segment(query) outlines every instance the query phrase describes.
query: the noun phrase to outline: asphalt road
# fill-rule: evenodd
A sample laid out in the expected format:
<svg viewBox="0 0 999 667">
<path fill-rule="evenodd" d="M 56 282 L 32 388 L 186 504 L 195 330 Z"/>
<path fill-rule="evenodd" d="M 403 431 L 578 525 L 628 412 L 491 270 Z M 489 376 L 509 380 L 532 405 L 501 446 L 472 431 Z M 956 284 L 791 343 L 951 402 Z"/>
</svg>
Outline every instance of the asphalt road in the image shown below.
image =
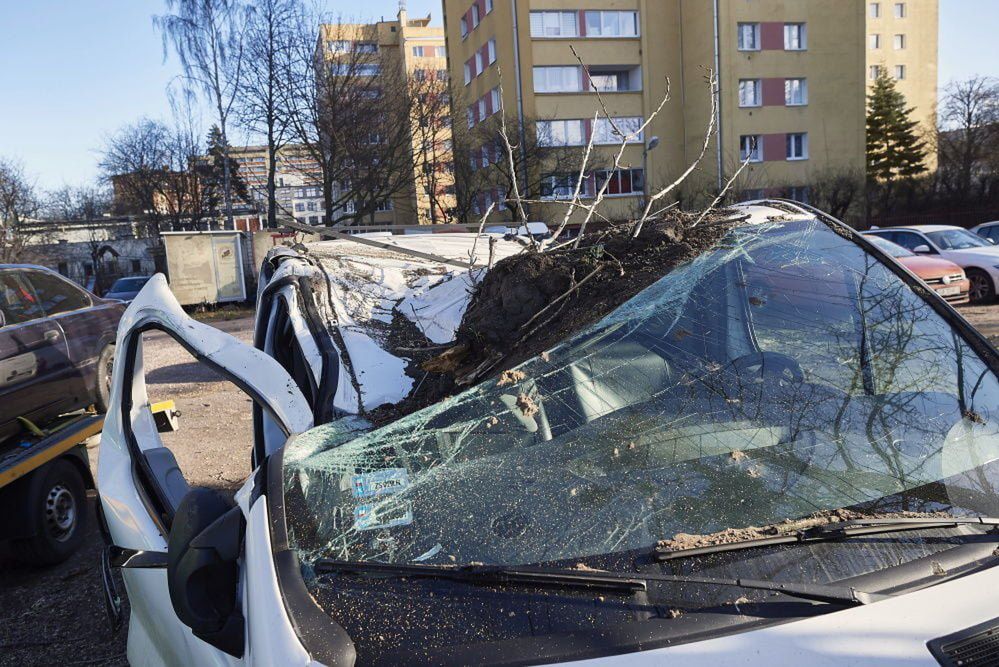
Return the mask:
<svg viewBox="0 0 999 667">
<path fill-rule="evenodd" d="M 127 622 L 117 635 L 112 635 L 106 619 L 98 560 L 103 545 L 96 524 L 91 497 L 87 539 L 78 553 L 60 566 L 42 569 L 23 566 L 0 553 L 0 665 L 126 665 L 125 653 Z M 159 332 L 147 334 L 143 344 L 150 400 L 174 399 L 181 414 L 179 432 L 163 435 L 164 444 L 172 448 L 191 485 L 209 486 L 232 491 L 248 476 L 252 435 L 250 401 L 239 389 L 199 363 L 169 337 Z M 250 317 L 211 324 L 250 344 L 253 324 Z M 96 476 L 98 440 L 89 443 L 91 466 Z"/>
<path fill-rule="evenodd" d="M 105 616 L 98 560 L 102 544 L 95 525 L 92 498 L 88 536 L 81 550 L 66 563 L 52 568 L 37 569 L 14 563 L 0 554 L 0 665 L 124 665 L 127 623 L 116 636 L 110 634 Z M 181 412 L 181 430 L 163 437 L 166 444 L 173 449 L 190 483 L 233 491 L 248 474 L 252 432 L 249 399 L 235 387 L 195 361 L 192 357 L 164 334 L 148 334 L 145 346 L 148 388 L 151 400 L 173 398 Z M 961 308 L 963 315 L 994 341 L 999 340 L 999 306 Z M 253 324 L 250 317 L 213 324 L 249 343 Z M 97 441 L 91 451 L 91 465 L 96 471 Z"/>
</svg>

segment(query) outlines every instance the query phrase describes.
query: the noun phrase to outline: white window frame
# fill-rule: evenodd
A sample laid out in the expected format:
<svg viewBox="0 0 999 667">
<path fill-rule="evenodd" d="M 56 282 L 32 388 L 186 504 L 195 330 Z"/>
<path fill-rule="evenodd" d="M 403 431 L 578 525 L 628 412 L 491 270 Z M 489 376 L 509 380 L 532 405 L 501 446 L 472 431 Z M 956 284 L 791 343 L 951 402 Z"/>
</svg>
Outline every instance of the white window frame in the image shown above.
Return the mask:
<svg viewBox="0 0 999 667">
<path fill-rule="evenodd" d="M 798 133 L 788 133 L 786 136 L 786 161 L 800 161 L 807 160 L 809 156 L 808 135 L 807 131 Z M 792 155 L 795 142 L 794 137 L 800 137 L 800 154 Z"/>
<path fill-rule="evenodd" d="M 487 15 L 492 12 L 493 8 L 493 0 L 485 0 L 485 12 Z"/>
<path fill-rule="evenodd" d="M 760 23 L 756 22 L 741 22 L 737 24 L 737 45 L 739 51 L 757 51 L 761 50 L 761 33 Z M 752 44 L 747 44 L 746 36 L 751 38 Z"/>
<path fill-rule="evenodd" d="M 807 24 L 803 22 L 795 23 L 784 23 L 784 49 L 787 51 L 803 51 L 807 50 Z M 794 37 L 795 31 L 797 34 L 797 46 L 794 45 Z"/>
<path fill-rule="evenodd" d="M 905 64 L 899 64 L 895 66 L 894 77 L 897 80 L 905 80 L 907 75 L 907 70 Z"/>
<path fill-rule="evenodd" d="M 644 132 L 638 132 L 644 122 L 642 116 L 634 117 L 613 117 L 613 126 L 610 120 L 604 117 L 598 118 L 592 127 L 594 145 L 620 145 L 626 138 L 637 132 L 636 136 L 630 138 L 627 143 L 642 143 L 644 139 Z M 614 129 L 615 124 L 625 136 L 618 135 Z"/>
<path fill-rule="evenodd" d="M 480 122 L 485 119 L 489 117 L 487 101 L 486 96 L 484 96 L 479 99 L 477 103 L 478 111 L 478 118 Z"/>
<path fill-rule="evenodd" d="M 354 51 L 358 53 L 373 54 L 378 53 L 378 46 L 376 42 L 358 41 L 354 43 Z"/>
<path fill-rule="evenodd" d="M 621 175 L 626 172 L 630 173 L 630 181 L 631 183 L 629 191 L 625 192 L 610 193 L 611 188 L 608 186 L 605 196 L 609 198 L 622 197 L 630 197 L 644 194 L 644 171 L 640 168 L 620 168 L 622 169 L 604 170 L 596 170 L 594 173 L 595 186 L 598 191 L 600 188 L 600 179 L 602 174 L 606 174 L 611 178 L 617 178 L 620 184 Z M 643 187 L 637 190 L 634 185 L 634 173 L 642 173 Z"/>
<path fill-rule="evenodd" d="M 496 45 L 496 41 L 494 37 L 488 41 L 487 45 L 488 55 L 488 63 L 491 65 L 495 63 L 497 58 Z"/>
<path fill-rule="evenodd" d="M 880 33 L 873 33 L 869 35 L 868 46 L 870 50 L 879 50 L 881 47 Z"/>
<path fill-rule="evenodd" d="M 893 38 L 893 46 L 894 50 L 902 50 L 906 49 L 907 42 L 906 33 L 896 33 Z"/>
<path fill-rule="evenodd" d="M 481 22 L 481 18 L 479 12 L 478 3 L 474 3 L 471 8 L 472 24 L 471 28 L 474 30 L 479 24 Z"/>
<path fill-rule="evenodd" d="M 868 69 L 868 76 L 869 80 L 876 80 L 880 74 L 881 69 L 881 65 L 871 65 Z"/>
<path fill-rule="evenodd" d="M 869 2 L 869 17 L 875 19 L 880 18 L 881 14 L 881 2 Z"/>
<path fill-rule="evenodd" d="M 471 71 L 471 67 L 469 62 L 465 62 L 463 67 L 464 73 L 464 85 L 470 85 L 472 78 Z"/>
<path fill-rule="evenodd" d="M 556 93 L 578 93 L 583 92 L 582 71 L 580 67 L 576 66 L 537 66 L 533 67 L 534 89 L 535 94 Z M 549 88 L 549 75 L 554 70 L 560 70 L 560 77 L 567 76 L 559 83 L 563 83 L 568 79 L 567 74 L 571 69 L 575 74 L 575 87 L 570 89 L 565 88 L 560 86 L 556 88 Z M 545 88 L 539 88 L 539 82 L 544 84 Z"/>
<path fill-rule="evenodd" d="M 908 17 L 907 6 L 905 2 L 894 2 L 894 17 L 898 19 L 903 19 Z"/>
<path fill-rule="evenodd" d="M 789 78 L 784 81 L 785 93 L 785 106 L 806 106 L 808 103 L 808 87 L 806 78 Z M 798 101 L 794 101 L 797 96 Z M 797 91 L 794 90 L 797 86 Z"/>
<path fill-rule="evenodd" d="M 502 107 L 500 95 L 498 87 L 491 89 L 489 94 L 491 99 L 491 104 L 494 114 L 500 112 Z"/>
<path fill-rule="evenodd" d="M 763 156 L 762 135 L 740 135 L 740 162 L 745 161 L 750 152 L 751 147 L 753 157 L 748 161 L 754 163 L 763 162 Z"/>
<path fill-rule="evenodd" d="M 575 11 L 555 10 L 535 10 L 530 12 L 530 31 L 532 39 L 556 39 L 575 38 L 579 37 L 579 13 Z"/>
<path fill-rule="evenodd" d="M 466 18 L 462 16 L 459 21 L 460 27 L 460 33 L 463 40 L 468 37 L 469 31 Z"/>
<path fill-rule="evenodd" d="M 481 50 L 477 50 L 474 57 L 476 72 L 476 77 L 482 74 L 485 70 L 485 66 Z"/>
<path fill-rule="evenodd" d="M 762 106 L 762 79 L 741 79 L 738 84 L 738 103 L 740 108 L 753 108 Z M 752 90 L 752 99 L 750 101 L 748 93 Z"/>
<path fill-rule="evenodd" d="M 639 12 L 632 10 L 589 10 L 584 12 L 583 20 L 586 26 L 586 38 L 622 38 L 633 39 L 641 36 L 641 30 Z M 608 24 L 611 19 L 616 20 L 617 26 L 616 31 Z M 624 25 L 629 25 L 633 32 L 621 29 Z M 590 21 L 594 22 L 592 27 Z"/>
<path fill-rule="evenodd" d="M 474 128 L 477 122 L 476 111 L 475 105 L 471 105 L 466 109 L 467 121 L 467 125 L 469 129 Z"/>
<path fill-rule="evenodd" d="M 349 53 L 352 48 L 352 41 L 348 40 L 330 40 L 327 44 L 328 51 L 333 54 L 342 54 Z"/>
<path fill-rule="evenodd" d="M 586 141 L 584 121 L 580 119 L 554 119 L 537 121 L 537 138 L 539 145 L 549 147 L 584 146 Z"/>
</svg>

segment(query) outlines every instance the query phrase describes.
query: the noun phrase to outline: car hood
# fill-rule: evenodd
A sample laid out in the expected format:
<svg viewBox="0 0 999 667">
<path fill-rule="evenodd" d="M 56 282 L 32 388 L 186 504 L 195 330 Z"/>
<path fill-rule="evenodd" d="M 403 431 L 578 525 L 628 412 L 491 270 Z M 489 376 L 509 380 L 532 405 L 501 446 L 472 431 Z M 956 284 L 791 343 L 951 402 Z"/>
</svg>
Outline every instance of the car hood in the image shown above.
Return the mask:
<svg viewBox="0 0 999 667">
<path fill-rule="evenodd" d="M 962 268 L 950 261 L 943 259 L 921 256 L 897 258 L 900 263 L 921 278 L 932 278 L 947 275 L 951 275 L 963 273 Z"/>
</svg>

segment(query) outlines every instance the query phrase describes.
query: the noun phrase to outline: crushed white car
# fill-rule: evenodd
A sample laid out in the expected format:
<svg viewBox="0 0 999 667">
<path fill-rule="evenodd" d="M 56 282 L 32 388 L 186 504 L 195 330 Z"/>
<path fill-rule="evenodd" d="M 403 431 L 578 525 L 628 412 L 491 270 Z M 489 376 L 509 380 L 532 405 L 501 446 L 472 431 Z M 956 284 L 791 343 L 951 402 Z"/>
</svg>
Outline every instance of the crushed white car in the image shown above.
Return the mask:
<svg viewBox="0 0 999 667">
<path fill-rule="evenodd" d="M 104 569 L 121 568 L 131 606 L 128 653 L 132 665 L 434 665 L 584 664 L 588 665 L 957 664 L 977 651 L 995 660 L 999 615 L 999 464 L 999 353 L 948 305 L 865 239 L 817 210 L 770 200 L 736 208 L 733 228 L 718 246 L 671 272 L 599 322 L 507 374 L 378 428 L 366 419 L 367 412 L 412 390 L 405 355 L 379 334 L 388 318 L 409 317 L 437 345 L 451 341 L 478 274 L 463 265 L 476 238 L 402 237 L 448 262 L 320 243 L 305 252 L 287 249 L 272 253 L 261 275 L 255 350 L 184 316 L 161 278 L 152 279 L 122 319 L 110 409 L 101 446 L 98 481 L 107 540 Z M 159 442 L 143 386 L 140 333 L 152 327 L 166 331 L 200 359 L 242 386 L 255 403 L 254 471 L 231 504 L 212 491 L 189 488 L 175 460 Z"/>
</svg>

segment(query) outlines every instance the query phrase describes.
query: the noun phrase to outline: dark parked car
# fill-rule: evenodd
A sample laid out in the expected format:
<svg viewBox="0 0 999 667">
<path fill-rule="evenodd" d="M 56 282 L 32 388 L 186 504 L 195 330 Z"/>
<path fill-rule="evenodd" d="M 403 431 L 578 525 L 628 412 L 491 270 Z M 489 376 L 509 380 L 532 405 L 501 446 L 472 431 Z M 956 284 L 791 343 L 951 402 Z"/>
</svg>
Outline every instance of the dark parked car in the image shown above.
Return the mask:
<svg viewBox="0 0 999 667">
<path fill-rule="evenodd" d="M 133 276 L 118 279 L 104 295 L 104 299 L 114 299 L 129 302 L 134 299 L 138 293 L 149 280 L 150 276 Z"/>
<path fill-rule="evenodd" d="M 99 411 L 105 411 L 108 400 L 116 330 L 125 307 L 122 303 L 97 297 L 56 273 L 41 267 L 22 265 L 0 265 L 0 442 L 22 430 L 17 417 L 26 417 L 38 425 L 57 415 L 94 404 Z"/>
</svg>

